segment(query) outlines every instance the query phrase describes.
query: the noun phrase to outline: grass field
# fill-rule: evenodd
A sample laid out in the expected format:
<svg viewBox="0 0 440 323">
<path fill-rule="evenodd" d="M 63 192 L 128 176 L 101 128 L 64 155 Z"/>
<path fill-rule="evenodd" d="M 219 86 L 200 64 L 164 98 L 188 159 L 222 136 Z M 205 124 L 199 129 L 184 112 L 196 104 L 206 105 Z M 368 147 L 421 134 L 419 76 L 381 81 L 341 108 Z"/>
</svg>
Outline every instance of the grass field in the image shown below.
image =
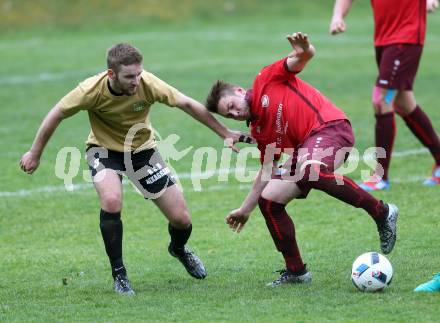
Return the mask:
<svg viewBox="0 0 440 323">
<path fill-rule="evenodd" d="M 77 189 L 68 193 L 54 171 L 57 152 L 66 145 L 84 151 L 84 140 L 90 130 L 85 112 L 63 122 L 46 149 L 39 170 L 31 176 L 20 171 L 18 165 L 21 155 L 29 148 L 40 122 L 52 105 L 84 78 L 105 68 L 105 50 L 117 41 L 131 42 L 144 52 L 144 67 L 188 95 L 203 101 L 213 81 L 220 78 L 249 87 L 259 68 L 288 53 L 289 47 L 284 35 L 296 31 L 307 31 L 318 52 L 301 76 L 342 107 L 351 119 L 357 139 L 356 147 L 361 152 L 373 145 L 374 119 L 370 102 L 370 93 L 376 73 L 372 43 L 372 20 L 368 2 L 356 2 L 347 20 L 349 32 L 336 38 L 327 34 L 333 1 L 302 1 L 275 1 L 272 5 L 262 1 L 224 2 L 216 1 L 221 7 L 185 13 L 185 19 L 174 16 L 146 18 L 114 15 L 95 23 L 87 20 L 47 27 L 36 24 L 7 29 L 0 37 L 0 129 L 2 148 L 0 162 L 0 240 L 1 269 L 0 290 L 0 321 L 158 321 L 323 322 L 328 321 L 361 322 L 439 322 L 439 295 L 423 295 L 412 293 L 413 288 L 440 270 L 438 188 L 426 188 L 420 184 L 429 174 L 432 160 L 400 119 L 391 171 L 392 190 L 375 195 L 399 206 L 401 212 L 397 246 L 389 257 L 396 274 L 389 289 L 380 294 L 363 294 L 355 290 L 350 281 L 351 263 L 361 253 L 379 249 L 378 237 L 374 224 L 364 212 L 341 203 L 319 192 L 311 192 L 309 199 L 292 202 L 287 209 L 295 221 L 297 236 L 303 258 L 314 276 L 311 285 L 268 289 L 264 285 L 276 277 L 273 271 L 283 268 L 283 259 L 275 249 L 260 212 L 256 210 L 241 235 L 233 234 L 223 222 L 228 211 L 239 206 L 251 184 L 237 181 L 232 172 L 226 181 L 219 181 L 217 175 L 201 181 L 203 191 L 195 191 L 189 177 L 194 153 L 171 165 L 180 173 L 194 228 L 190 243 L 204 261 L 209 273 L 205 281 L 194 281 L 167 252 L 168 234 L 165 219 L 151 202 L 146 202 L 128 185 L 124 192 L 124 257 L 136 295 L 132 298 L 119 297 L 112 291 L 112 280 L 99 229 L 99 205 L 95 190 L 80 176 L 87 169 L 84 160 L 78 175 L 72 180 Z M 427 41 L 415 88 L 418 101 L 440 132 L 440 111 L 438 107 L 440 35 L 440 12 L 429 16 Z M 152 113 L 152 122 L 163 138 L 175 133 L 181 137 L 176 149 L 214 147 L 220 156 L 223 141 L 180 111 L 156 104 Z M 358 180 L 366 165 L 362 164 L 351 176 Z M 245 130 L 244 124 L 224 121 L 232 127 Z M 255 159 L 246 166 L 251 170 L 258 166 Z"/>
</svg>

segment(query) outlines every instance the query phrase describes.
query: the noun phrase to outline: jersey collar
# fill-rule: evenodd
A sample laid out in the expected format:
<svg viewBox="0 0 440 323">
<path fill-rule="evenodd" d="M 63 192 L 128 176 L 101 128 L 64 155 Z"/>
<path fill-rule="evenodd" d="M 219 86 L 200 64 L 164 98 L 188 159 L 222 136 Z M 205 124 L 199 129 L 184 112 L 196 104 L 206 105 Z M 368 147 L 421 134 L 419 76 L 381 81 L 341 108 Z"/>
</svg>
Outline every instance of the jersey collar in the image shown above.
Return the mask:
<svg viewBox="0 0 440 323">
<path fill-rule="evenodd" d="M 248 103 L 251 114 L 250 118 L 246 120 L 246 123 L 249 128 L 249 126 L 250 124 L 258 119 L 258 117 L 256 114 L 252 113 L 253 94 L 253 90 L 252 89 L 248 89 L 246 92 L 245 97 L 246 102 Z"/>
</svg>

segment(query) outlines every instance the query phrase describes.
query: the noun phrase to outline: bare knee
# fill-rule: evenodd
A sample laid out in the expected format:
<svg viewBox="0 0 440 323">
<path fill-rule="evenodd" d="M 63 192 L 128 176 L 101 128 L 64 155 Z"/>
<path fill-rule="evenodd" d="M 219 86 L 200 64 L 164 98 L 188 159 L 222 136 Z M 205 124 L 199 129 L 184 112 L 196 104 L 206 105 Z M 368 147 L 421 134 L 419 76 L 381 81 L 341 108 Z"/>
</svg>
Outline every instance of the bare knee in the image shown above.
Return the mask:
<svg viewBox="0 0 440 323">
<path fill-rule="evenodd" d="M 372 99 L 372 104 L 376 115 L 380 115 L 388 113 L 393 111 L 393 105 L 390 103 L 393 101 L 394 93 L 395 90 L 391 90 L 379 88 L 380 87 L 375 86 L 373 90 Z"/>
<path fill-rule="evenodd" d="M 113 194 L 107 194 L 101 197 L 101 207 L 106 211 L 112 213 L 120 212 L 122 208 L 122 202 L 121 197 L 119 194 L 115 194 L 111 193 Z"/>
<path fill-rule="evenodd" d="M 295 182 L 276 179 L 272 179 L 266 186 L 261 194 L 260 198 L 261 198 L 285 205 L 295 198 L 301 195 L 301 191 Z"/>
<path fill-rule="evenodd" d="M 286 204 L 291 200 L 289 199 L 288 199 L 281 194 L 278 193 L 270 190 L 264 190 L 260 196 L 259 199 L 267 200 L 276 202 L 282 204 Z M 260 205 L 260 200 L 259 203 Z"/>
<path fill-rule="evenodd" d="M 389 105 L 384 101 L 379 101 L 381 102 L 373 102 L 373 106 L 375 114 L 377 115 L 381 115 L 393 112 L 394 111 L 393 107 Z"/>
<path fill-rule="evenodd" d="M 399 116 L 404 117 L 412 113 L 416 108 L 417 104 L 415 100 L 411 100 L 411 98 L 408 99 L 407 97 L 398 95 L 393 105 L 396 112 Z"/>
<path fill-rule="evenodd" d="M 260 204 L 260 199 L 268 200 L 272 200 L 274 198 L 274 194 L 271 191 L 267 190 L 263 190 L 263 191 L 260 196 L 258 201 L 259 201 Z"/>
<path fill-rule="evenodd" d="M 179 210 L 169 221 L 173 227 L 177 228 L 178 229 L 184 229 L 188 228 L 191 224 L 191 218 L 188 210 L 185 208 L 186 209 Z"/>
</svg>

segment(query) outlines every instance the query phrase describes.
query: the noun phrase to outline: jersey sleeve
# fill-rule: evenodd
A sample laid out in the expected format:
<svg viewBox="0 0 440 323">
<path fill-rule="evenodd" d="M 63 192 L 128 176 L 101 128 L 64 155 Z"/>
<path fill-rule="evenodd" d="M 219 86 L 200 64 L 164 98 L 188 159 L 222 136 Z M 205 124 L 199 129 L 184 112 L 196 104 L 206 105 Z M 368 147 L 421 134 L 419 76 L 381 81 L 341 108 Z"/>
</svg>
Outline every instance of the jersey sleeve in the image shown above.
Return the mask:
<svg viewBox="0 0 440 323">
<path fill-rule="evenodd" d="M 167 105 L 171 107 L 175 107 L 177 103 L 177 99 L 179 94 L 179 91 L 154 75 L 145 71 L 142 76 L 143 80 L 143 85 L 146 93 L 148 93 L 151 95 L 153 102 L 159 102 Z"/>
<path fill-rule="evenodd" d="M 68 117 L 73 115 L 82 110 L 88 110 L 92 108 L 96 103 L 97 97 L 95 88 L 91 88 L 87 87 L 84 83 L 80 83 L 76 88 L 71 91 L 60 100 L 59 106 L 64 116 Z"/>
<path fill-rule="evenodd" d="M 259 74 L 260 78 L 264 79 L 264 82 L 275 81 L 282 81 L 289 80 L 293 78 L 294 78 L 297 73 L 289 71 L 288 67 L 287 66 L 287 57 L 285 57 L 263 68 Z"/>
</svg>

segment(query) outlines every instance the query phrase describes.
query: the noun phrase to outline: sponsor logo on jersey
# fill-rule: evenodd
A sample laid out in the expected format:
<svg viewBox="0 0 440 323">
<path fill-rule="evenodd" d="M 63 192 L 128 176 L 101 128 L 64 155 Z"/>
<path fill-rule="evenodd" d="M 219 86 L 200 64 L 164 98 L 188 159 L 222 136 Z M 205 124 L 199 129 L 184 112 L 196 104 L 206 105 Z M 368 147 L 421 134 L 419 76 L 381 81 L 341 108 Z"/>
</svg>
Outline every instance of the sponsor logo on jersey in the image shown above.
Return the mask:
<svg viewBox="0 0 440 323">
<path fill-rule="evenodd" d="M 283 133 L 282 121 L 282 117 L 283 105 L 281 102 L 278 106 L 277 112 L 276 115 L 276 133 L 281 134 Z"/>
<path fill-rule="evenodd" d="M 133 111 L 136 112 L 144 110 L 147 106 L 147 103 L 144 101 L 139 101 L 133 104 Z"/>
<path fill-rule="evenodd" d="M 263 107 L 268 107 L 269 105 L 269 99 L 268 95 L 263 95 L 261 99 L 262 108 Z"/>
<path fill-rule="evenodd" d="M 388 84 L 388 80 L 386 80 L 380 79 L 379 82 L 379 84 L 386 85 Z"/>
<path fill-rule="evenodd" d="M 278 106 L 276 117 L 276 133 L 279 134 L 276 139 L 276 144 L 280 147 L 282 143 L 282 136 L 283 132 L 282 117 L 283 105 L 281 102 Z"/>
</svg>

